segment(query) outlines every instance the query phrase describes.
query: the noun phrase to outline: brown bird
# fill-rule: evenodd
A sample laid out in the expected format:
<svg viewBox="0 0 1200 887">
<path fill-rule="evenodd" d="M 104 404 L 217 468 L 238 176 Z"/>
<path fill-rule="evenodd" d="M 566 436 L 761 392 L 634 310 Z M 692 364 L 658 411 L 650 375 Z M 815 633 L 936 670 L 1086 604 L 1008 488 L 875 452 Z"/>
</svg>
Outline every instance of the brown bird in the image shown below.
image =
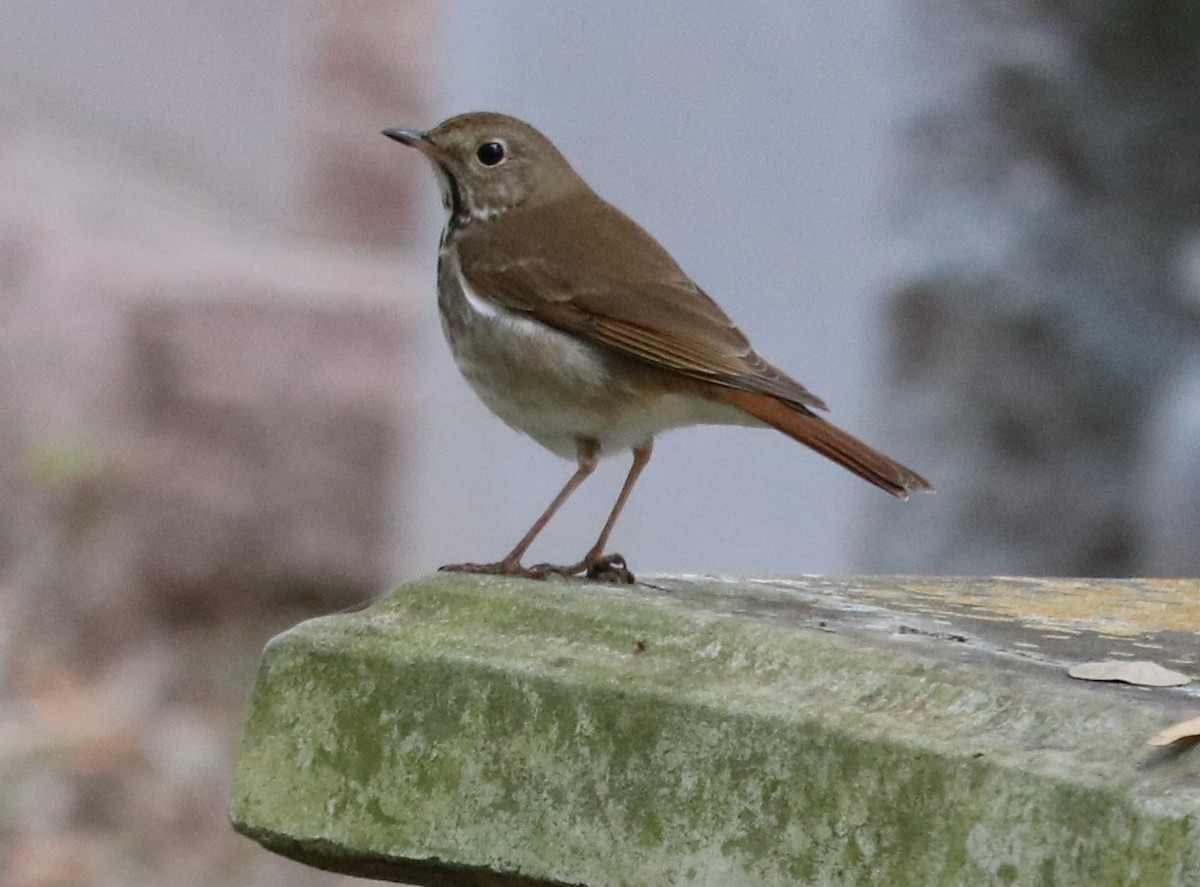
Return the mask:
<svg viewBox="0 0 1200 887">
<path fill-rule="evenodd" d="M 460 371 L 486 406 L 507 424 L 579 466 L 568 482 L 509 555 L 494 563 L 449 565 L 441 569 L 543 578 L 553 573 L 632 582 L 622 557 L 604 553 L 610 533 L 650 455 L 656 433 L 699 423 L 773 427 L 897 497 L 933 489 L 925 479 L 815 414 L 827 407 L 817 396 L 760 357 L 720 307 L 684 273 L 664 248 L 635 222 L 597 195 L 544 135 L 519 119 L 493 113 L 468 113 L 447 120 L 428 132 L 389 128 L 383 134 L 423 153 L 432 162 L 449 217 L 439 247 L 437 293 L 443 329 Z M 600 456 L 631 449 L 633 464 L 597 541 L 580 561 L 564 566 L 521 566 L 524 553 L 561 505 L 593 471 Z"/>
</svg>

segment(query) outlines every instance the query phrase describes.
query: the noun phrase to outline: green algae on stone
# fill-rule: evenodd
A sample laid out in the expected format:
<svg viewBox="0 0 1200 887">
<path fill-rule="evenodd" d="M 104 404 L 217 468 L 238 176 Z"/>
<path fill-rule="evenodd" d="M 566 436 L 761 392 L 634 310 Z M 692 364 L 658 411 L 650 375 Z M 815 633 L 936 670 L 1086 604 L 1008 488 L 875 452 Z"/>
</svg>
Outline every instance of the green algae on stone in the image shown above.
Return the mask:
<svg viewBox="0 0 1200 887">
<path fill-rule="evenodd" d="M 888 886 L 1200 884 L 1200 768 L 1193 758 L 1158 758 L 1154 767 L 1138 767 L 1130 751 L 1155 727 L 1156 711 L 1131 696 L 1102 696 L 1057 686 L 1052 695 L 1035 675 L 949 660 L 713 606 L 701 584 L 696 595 L 441 576 L 402 588 L 364 612 L 311 621 L 277 638 L 264 655 L 233 792 L 233 819 L 240 829 L 279 851 L 346 872 L 396 861 L 392 871 L 414 877 L 413 866 L 434 866 L 434 859 L 467 880 L 437 882 L 423 867 L 422 883 L 683 885 L 887 884 Z"/>
</svg>

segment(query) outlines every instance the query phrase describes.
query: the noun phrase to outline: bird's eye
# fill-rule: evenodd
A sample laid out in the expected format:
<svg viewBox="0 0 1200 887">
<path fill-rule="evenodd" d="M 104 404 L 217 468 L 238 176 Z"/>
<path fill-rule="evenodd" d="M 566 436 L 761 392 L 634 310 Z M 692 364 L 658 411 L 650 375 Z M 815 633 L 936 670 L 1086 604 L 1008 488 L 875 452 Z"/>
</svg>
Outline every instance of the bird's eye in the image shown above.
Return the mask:
<svg viewBox="0 0 1200 887">
<path fill-rule="evenodd" d="M 481 145 L 477 150 L 476 155 L 480 163 L 487 167 L 495 166 L 505 159 L 505 148 L 502 143 L 495 141 L 490 141 Z"/>
</svg>

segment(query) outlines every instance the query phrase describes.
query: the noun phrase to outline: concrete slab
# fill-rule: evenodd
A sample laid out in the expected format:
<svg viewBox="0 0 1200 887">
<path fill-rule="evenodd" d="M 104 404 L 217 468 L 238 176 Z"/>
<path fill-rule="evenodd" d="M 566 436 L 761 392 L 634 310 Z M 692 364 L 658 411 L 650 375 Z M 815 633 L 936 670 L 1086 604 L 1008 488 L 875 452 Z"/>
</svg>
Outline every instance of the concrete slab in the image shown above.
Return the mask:
<svg viewBox="0 0 1200 887">
<path fill-rule="evenodd" d="M 921 885 L 1194 885 L 1200 882 L 1200 747 L 1148 748 L 1149 737 L 1169 723 L 1200 714 L 1200 685 L 1156 690 L 1067 678 L 1066 666 L 1091 658 L 1144 658 L 1200 675 L 1200 582 L 805 577 L 788 580 L 653 578 L 632 588 L 440 575 L 404 586 L 367 610 L 309 621 L 273 640 L 264 654 L 233 791 L 234 827 L 274 851 L 335 871 L 425 885 Z"/>
</svg>

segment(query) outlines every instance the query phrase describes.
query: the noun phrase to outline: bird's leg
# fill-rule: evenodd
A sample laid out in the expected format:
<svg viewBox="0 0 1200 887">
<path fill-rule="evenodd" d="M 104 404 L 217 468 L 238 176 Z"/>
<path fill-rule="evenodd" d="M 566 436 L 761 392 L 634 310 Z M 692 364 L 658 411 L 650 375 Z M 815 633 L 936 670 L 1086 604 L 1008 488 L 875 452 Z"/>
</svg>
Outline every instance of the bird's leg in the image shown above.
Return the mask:
<svg viewBox="0 0 1200 887">
<path fill-rule="evenodd" d="M 652 452 L 652 441 L 633 449 L 633 462 L 608 518 L 596 542 L 581 561 L 568 567 L 551 567 L 547 565 L 539 565 L 533 569 L 545 569 L 551 572 L 572 575 L 583 573 L 590 579 L 621 584 L 633 584 L 634 577 L 621 554 L 603 555 L 604 550 L 611 532 L 642 471 L 650 459 Z"/>
<path fill-rule="evenodd" d="M 529 547 L 562 505 L 594 470 L 597 463 L 599 445 L 595 440 L 579 439 L 577 446 L 578 468 L 543 513 L 509 554 L 502 560 L 494 563 L 480 564 L 466 563 L 445 565 L 438 569 L 442 571 L 522 576 L 530 578 L 544 578 L 551 573 L 561 571 L 543 564 L 532 568 L 522 568 L 520 561 Z"/>
</svg>

